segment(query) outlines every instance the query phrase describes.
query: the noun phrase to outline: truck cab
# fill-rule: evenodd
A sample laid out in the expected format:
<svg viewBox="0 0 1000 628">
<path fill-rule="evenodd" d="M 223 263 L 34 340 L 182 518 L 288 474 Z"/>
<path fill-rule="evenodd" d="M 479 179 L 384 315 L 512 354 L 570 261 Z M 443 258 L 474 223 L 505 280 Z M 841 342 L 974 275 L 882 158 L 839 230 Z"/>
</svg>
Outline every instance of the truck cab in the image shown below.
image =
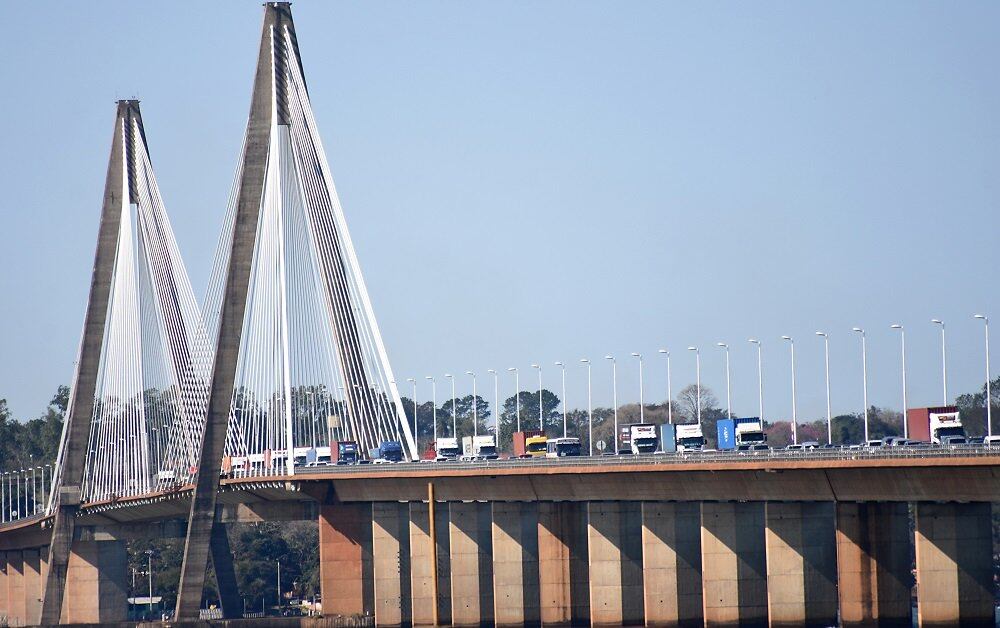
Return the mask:
<svg viewBox="0 0 1000 628">
<path fill-rule="evenodd" d="M 658 443 L 657 429 L 655 424 L 632 424 L 630 427 L 630 446 L 632 454 L 651 454 L 656 451 Z"/>
<path fill-rule="evenodd" d="M 692 452 L 701 451 L 706 443 L 702 430 L 701 425 L 696 424 L 676 425 L 676 440 L 678 452 Z"/>
<path fill-rule="evenodd" d="M 547 440 L 547 451 L 546 456 L 552 458 L 572 456 L 581 456 L 581 443 L 579 438 L 571 437 L 555 438 Z"/>
<path fill-rule="evenodd" d="M 753 446 L 766 444 L 767 438 L 764 430 L 762 420 L 758 417 L 734 418 L 735 428 L 735 436 L 736 448 L 739 450 L 750 450 Z"/>
<path fill-rule="evenodd" d="M 543 435 L 539 436 L 530 436 L 525 439 L 525 457 L 533 458 L 546 456 L 548 451 L 548 438 Z"/>
<path fill-rule="evenodd" d="M 359 460 L 358 451 L 358 444 L 353 441 L 336 441 L 330 451 L 334 455 L 333 462 L 337 465 L 349 465 L 358 464 Z"/>
<path fill-rule="evenodd" d="M 438 438 L 435 445 L 435 461 L 444 461 L 457 459 L 462 454 L 459 444 L 458 439 L 454 437 L 446 437 L 442 438 Z"/>
<path fill-rule="evenodd" d="M 931 442 L 942 444 L 964 444 L 966 435 L 960 419 L 959 412 L 957 410 L 953 412 L 929 413 L 930 425 Z"/>
<path fill-rule="evenodd" d="M 369 453 L 374 463 L 395 463 L 403 461 L 403 451 L 401 443 L 397 441 L 383 441 L 378 448 L 372 449 Z"/>
<path fill-rule="evenodd" d="M 472 437 L 463 437 L 462 441 L 463 445 L 463 452 L 461 459 L 465 461 L 496 459 L 500 457 L 497 451 L 495 436 L 491 435 L 480 435 Z"/>
</svg>

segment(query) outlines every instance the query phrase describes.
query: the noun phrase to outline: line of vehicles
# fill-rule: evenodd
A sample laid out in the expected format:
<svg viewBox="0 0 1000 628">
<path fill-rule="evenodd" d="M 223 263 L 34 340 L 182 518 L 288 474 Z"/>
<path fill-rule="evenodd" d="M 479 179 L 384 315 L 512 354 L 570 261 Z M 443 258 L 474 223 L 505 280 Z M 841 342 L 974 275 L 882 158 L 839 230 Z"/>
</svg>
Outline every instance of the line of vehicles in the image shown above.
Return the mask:
<svg viewBox="0 0 1000 628">
<path fill-rule="evenodd" d="M 752 452 L 769 450 L 764 425 L 759 416 L 717 420 L 716 449 L 707 449 L 707 442 L 700 424 L 670 424 L 634 423 L 619 425 L 618 455 L 663 454 L 720 451 Z M 1000 447 L 1000 435 L 975 440 L 966 436 L 957 406 L 910 409 L 906 414 L 908 438 L 892 436 L 856 445 L 834 445 L 808 441 L 786 446 L 785 450 L 893 447 L 919 448 L 973 446 Z M 398 463 L 406 460 L 402 444 L 397 441 L 385 441 L 362 456 L 359 444 L 353 441 L 334 441 L 330 447 L 299 447 L 292 451 L 294 466 L 307 468 L 334 465 L 377 464 Z M 489 433 L 474 436 L 438 438 L 423 455 L 421 462 L 476 461 L 501 459 L 495 435 Z M 502 456 L 509 459 L 525 459 L 575 457 L 583 455 L 580 438 L 571 437 L 548 438 L 542 430 L 525 430 L 513 433 L 512 454 Z M 225 476 L 251 474 L 260 469 L 281 469 L 287 465 L 287 450 L 268 450 L 263 453 L 240 457 L 225 457 L 221 473 Z M 613 449 L 602 455 L 616 455 Z"/>
</svg>

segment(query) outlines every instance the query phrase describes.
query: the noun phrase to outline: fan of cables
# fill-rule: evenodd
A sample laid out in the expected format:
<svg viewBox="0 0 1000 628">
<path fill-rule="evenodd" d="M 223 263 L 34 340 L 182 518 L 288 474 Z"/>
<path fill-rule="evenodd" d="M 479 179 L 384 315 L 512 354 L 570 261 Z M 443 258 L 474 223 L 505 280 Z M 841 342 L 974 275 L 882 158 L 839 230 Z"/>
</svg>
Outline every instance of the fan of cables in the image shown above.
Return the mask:
<svg viewBox="0 0 1000 628">
<path fill-rule="evenodd" d="M 272 32 L 276 81 L 282 91 L 272 104 L 283 111 L 273 116 L 239 356 L 227 438 L 225 467 L 235 475 L 294 474 L 296 466 L 327 457 L 332 442 L 355 441 L 363 454 L 387 441 L 400 442 L 408 458 L 417 457 L 413 441 L 315 123 L 291 31 L 280 28 Z M 218 338 L 223 297 L 237 213 L 239 184 L 245 168 L 239 165 L 205 303 L 206 329 L 210 338 Z"/>
<path fill-rule="evenodd" d="M 199 310 L 155 180 L 140 117 L 125 117 L 117 132 L 122 133 L 122 206 L 111 289 L 102 346 L 81 496 L 85 501 L 100 501 L 164 490 L 188 481 L 196 468 L 207 403 L 207 378 L 211 357 Z"/>
</svg>

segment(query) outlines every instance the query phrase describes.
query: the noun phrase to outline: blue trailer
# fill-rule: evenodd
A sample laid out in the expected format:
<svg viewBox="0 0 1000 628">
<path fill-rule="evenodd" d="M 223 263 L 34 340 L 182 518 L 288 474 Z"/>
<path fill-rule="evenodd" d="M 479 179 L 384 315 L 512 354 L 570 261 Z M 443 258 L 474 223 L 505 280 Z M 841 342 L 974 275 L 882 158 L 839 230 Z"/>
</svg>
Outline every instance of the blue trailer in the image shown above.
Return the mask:
<svg viewBox="0 0 1000 628">
<path fill-rule="evenodd" d="M 676 441 L 675 426 L 672 424 L 660 424 L 660 444 L 661 450 L 665 453 L 676 453 Z"/>
<path fill-rule="evenodd" d="M 717 423 L 717 450 L 732 450 L 736 449 L 735 421 L 732 419 L 720 419 Z"/>
</svg>

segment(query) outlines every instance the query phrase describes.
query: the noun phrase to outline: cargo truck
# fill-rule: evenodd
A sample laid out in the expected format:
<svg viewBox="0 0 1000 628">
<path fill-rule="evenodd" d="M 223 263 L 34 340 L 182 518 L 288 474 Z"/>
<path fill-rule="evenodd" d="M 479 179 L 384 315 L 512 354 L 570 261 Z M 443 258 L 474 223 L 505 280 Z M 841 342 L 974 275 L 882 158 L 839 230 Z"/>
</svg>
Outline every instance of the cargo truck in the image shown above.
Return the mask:
<svg viewBox="0 0 1000 628">
<path fill-rule="evenodd" d="M 331 451 L 331 447 L 316 447 L 308 449 L 307 456 L 306 467 L 326 466 L 332 463 Z"/>
<path fill-rule="evenodd" d="M 542 457 L 546 456 L 547 448 L 547 438 L 542 430 L 525 430 L 513 433 L 513 452 L 515 457 L 519 458 Z"/>
<path fill-rule="evenodd" d="M 619 452 L 636 454 L 645 453 L 654 453 L 657 448 L 658 441 L 656 425 L 648 423 L 634 423 L 619 426 Z"/>
<path fill-rule="evenodd" d="M 965 433 L 960 416 L 957 406 L 939 406 L 941 407 L 912 408 L 907 410 L 907 416 L 908 438 L 938 444 L 945 444 L 965 437 Z"/>
<path fill-rule="evenodd" d="M 458 439 L 454 437 L 445 437 L 437 439 L 435 446 L 435 460 L 439 461 L 452 460 L 457 459 L 462 453 L 460 449 Z"/>
<path fill-rule="evenodd" d="M 579 438 L 571 437 L 565 437 L 563 438 L 555 438 L 547 440 L 547 451 L 546 456 L 552 458 L 572 456 L 581 456 L 581 444 Z"/>
<path fill-rule="evenodd" d="M 766 442 L 766 435 L 763 429 L 763 424 L 759 417 L 743 417 L 745 418 L 722 419 L 717 422 L 717 449 L 722 450 L 748 450 L 764 446 Z"/>
<path fill-rule="evenodd" d="M 403 461 L 403 452 L 401 443 L 397 441 L 384 441 L 376 448 L 372 448 L 369 452 L 369 456 L 374 463 L 394 463 Z"/>
<path fill-rule="evenodd" d="M 700 424 L 694 424 L 676 425 L 676 444 L 678 452 L 682 452 L 701 451 L 706 443 Z"/>
<path fill-rule="evenodd" d="M 337 465 L 351 465 L 359 463 L 358 450 L 359 452 L 358 444 L 353 441 L 335 441 L 331 447 L 332 461 Z"/>
<path fill-rule="evenodd" d="M 496 446 L 496 441 L 494 435 L 480 435 L 472 437 L 463 437 L 462 441 L 463 447 L 463 453 L 460 459 L 470 461 L 488 459 L 496 459 L 499 457 Z"/>
</svg>

